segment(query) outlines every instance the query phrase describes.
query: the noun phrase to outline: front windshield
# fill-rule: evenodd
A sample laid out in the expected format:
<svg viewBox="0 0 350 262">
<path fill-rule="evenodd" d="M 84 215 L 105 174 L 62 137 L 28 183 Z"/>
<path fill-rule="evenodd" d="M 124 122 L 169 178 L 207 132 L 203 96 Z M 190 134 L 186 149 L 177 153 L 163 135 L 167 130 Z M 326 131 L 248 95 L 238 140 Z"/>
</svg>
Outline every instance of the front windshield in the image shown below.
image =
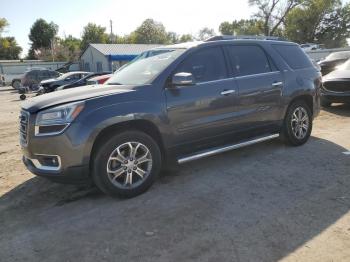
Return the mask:
<svg viewBox="0 0 350 262">
<path fill-rule="evenodd" d="M 140 85 L 149 83 L 165 69 L 169 65 L 185 51 L 185 49 L 169 49 L 159 54 L 155 54 L 151 56 L 145 57 L 140 56 L 140 57 L 121 69 L 116 71 L 113 75 L 105 84 L 114 85 L 112 84 L 125 85 Z"/>
<path fill-rule="evenodd" d="M 327 56 L 325 60 L 332 60 L 345 59 L 350 58 L 350 52 L 334 52 L 336 53 L 331 53 L 331 54 Z"/>
</svg>

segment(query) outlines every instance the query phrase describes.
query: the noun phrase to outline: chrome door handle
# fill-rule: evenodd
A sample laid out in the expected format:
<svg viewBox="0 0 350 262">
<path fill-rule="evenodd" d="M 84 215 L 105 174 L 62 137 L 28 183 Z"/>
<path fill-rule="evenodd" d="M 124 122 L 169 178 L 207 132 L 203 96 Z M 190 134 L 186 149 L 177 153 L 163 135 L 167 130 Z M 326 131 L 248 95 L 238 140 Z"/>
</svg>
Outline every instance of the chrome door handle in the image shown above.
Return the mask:
<svg viewBox="0 0 350 262">
<path fill-rule="evenodd" d="M 282 86 L 283 84 L 283 82 L 279 81 L 281 82 L 276 82 L 272 83 L 272 86 L 275 87 Z"/>
<path fill-rule="evenodd" d="M 221 92 L 221 95 L 228 95 L 236 92 L 235 91 L 235 90 L 225 90 Z"/>
</svg>

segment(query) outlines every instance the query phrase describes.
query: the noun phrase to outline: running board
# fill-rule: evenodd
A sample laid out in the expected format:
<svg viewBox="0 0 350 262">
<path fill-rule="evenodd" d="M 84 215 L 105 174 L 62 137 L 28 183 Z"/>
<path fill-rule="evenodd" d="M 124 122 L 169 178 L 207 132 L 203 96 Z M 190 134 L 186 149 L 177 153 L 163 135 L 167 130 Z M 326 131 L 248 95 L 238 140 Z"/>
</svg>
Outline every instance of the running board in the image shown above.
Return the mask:
<svg viewBox="0 0 350 262">
<path fill-rule="evenodd" d="M 199 152 L 192 155 L 186 156 L 177 160 L 178 163 L 181 164 L 191 161 L 196 160 L 225 152 L 244 147 L 258 143 L 273 139 L 279 137 L 279 134 L 272 134 L 272 135 L 261 137 L 251 140 L 235 144 L 222 147 L 216 147 L 208 150 L 202 151 Z"/>
</svg>

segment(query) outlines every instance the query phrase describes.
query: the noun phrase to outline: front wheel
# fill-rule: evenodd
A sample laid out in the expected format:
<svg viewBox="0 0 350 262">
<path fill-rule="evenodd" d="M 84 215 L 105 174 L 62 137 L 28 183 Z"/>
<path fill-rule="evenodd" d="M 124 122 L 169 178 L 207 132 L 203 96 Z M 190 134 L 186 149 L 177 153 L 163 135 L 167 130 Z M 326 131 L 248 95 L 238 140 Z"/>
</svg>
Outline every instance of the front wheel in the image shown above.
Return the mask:
<svg viewBox="0 0 350 262">
<path fill-rule="evenodd" d="M 290 105 L 287 111 L 284 121 L 283 128 L 281 133 L 282 137 L 286 143 L 290 145 L 297 146 L 304 144 L 310 136 L 312 129 L 312 115 L 311 111 L 309 107 L 305 102 L 301 101 L 296 101 Z"/>
<path fill-rule="evenodd" d="M 92 177 L 96 185 L 99 189 L 107 194 L 114 196 L 127 197 L 127 198 L 136 196 L 146 191 L 153 183 L 161 168 L 161 153 L 158 145 L 151 137 L 144 133 L 139 131 L 129 131 L 117 134 L 108 138 L 103 142 L 99 144 L 93 159 Z"/>
</svg>

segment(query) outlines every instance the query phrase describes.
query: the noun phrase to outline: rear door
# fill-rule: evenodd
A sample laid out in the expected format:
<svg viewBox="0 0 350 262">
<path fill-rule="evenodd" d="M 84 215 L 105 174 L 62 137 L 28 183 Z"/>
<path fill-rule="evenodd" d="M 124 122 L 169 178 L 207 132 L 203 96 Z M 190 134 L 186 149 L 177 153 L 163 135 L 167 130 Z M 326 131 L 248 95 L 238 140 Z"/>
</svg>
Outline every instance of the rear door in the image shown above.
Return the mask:
<svg viewBox="0 0 350 262">
<path fill-rule="evenodd" d="M 209 137 L 222 135 L 226 132 L 231 131 L 236 115 L 237 85 L 233 78 L 228 78 L 227 66 L 222 47 L 206 47 L 188 55 L 173 73 L 170 78 L 175 74 L 181 72 L 191 73 L 196 81 L 195 85 L 187 86 L 167 86 L 165 90 L 167 102 L 167 112 L 174 139 L 173 144 L 181 144 L 204 139 Z"/>
<path fill-rule="evenodd" d="M 238 107 L 241 117 L 238 123 L 241 128 L 254 129 L 263 127 L 272 128 L 278 126 L 280 118 L 280 106 L 282 94 L 283 81 L 283 77 L 281 73 L 274 64 L 270 57 L 266 54 L 262 47 L 255 45 L 228 45 L 227 50 L 232 72 L 236 79 L 239 91 L 238 98 Z"/>
</svg>

